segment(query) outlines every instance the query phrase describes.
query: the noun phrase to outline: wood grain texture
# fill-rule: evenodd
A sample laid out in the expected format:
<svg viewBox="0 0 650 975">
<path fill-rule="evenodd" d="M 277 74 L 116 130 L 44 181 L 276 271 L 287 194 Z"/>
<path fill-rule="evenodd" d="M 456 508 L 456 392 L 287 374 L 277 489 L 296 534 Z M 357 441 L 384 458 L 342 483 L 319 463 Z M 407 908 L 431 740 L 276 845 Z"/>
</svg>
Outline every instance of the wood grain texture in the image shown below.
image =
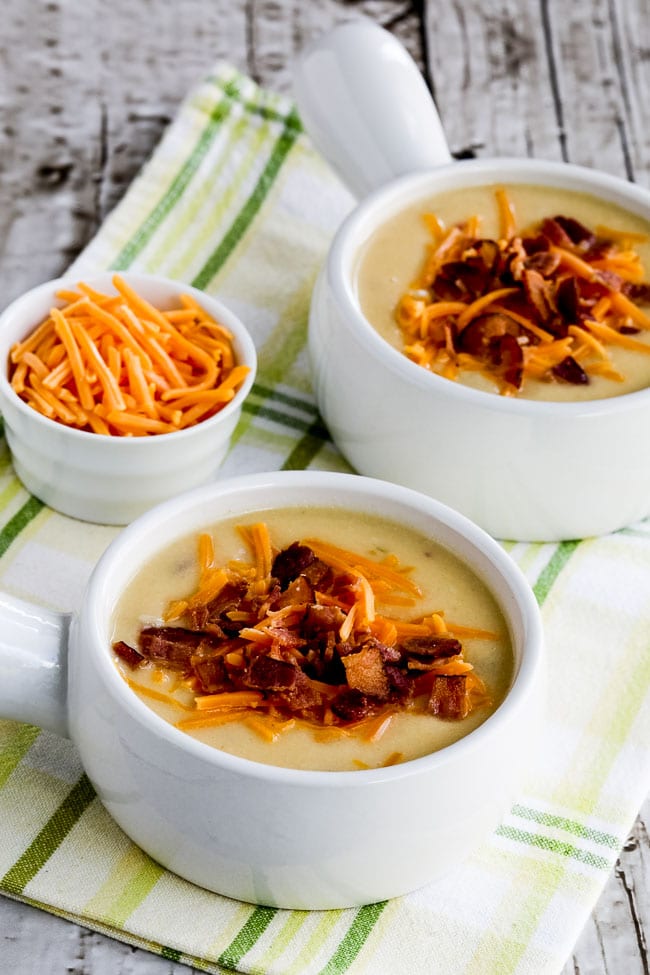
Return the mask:
<svg viewBox="0 0 650 975">
<path fill-rule="evenodd" d="M 183 0 L 183 4 L 159 0 L 50 0 L 6 0 L 0 42 L 0 291 L 3 305 L 26 288 L 60 273 L 93 235 L 149 155 L 190 87 L 218 57 L 228 60 L 263 84 L 288 93 L 292 55 L 310 38 L 335 23 L 364 15 L 384 25 L 403 41 L 420 66 L 436 98 L 452 150 L 457 157 L 508 155 L 568 160 L 650 184 L 650 110 L 644 96 L 650 89 L 650 10 L 647 0 L 421 0 L 411 3 L 386 0 Z M 25 975 L 46 972 L 80 975 L 180 975 L 190 969 L 3 898 L 0 902 L 0 956 L 3 970 Z M 650 975 L 648 948 L 650 917 L 650 802 L 646 802 L 617 865 L 562 975 Z"/>
</svg>

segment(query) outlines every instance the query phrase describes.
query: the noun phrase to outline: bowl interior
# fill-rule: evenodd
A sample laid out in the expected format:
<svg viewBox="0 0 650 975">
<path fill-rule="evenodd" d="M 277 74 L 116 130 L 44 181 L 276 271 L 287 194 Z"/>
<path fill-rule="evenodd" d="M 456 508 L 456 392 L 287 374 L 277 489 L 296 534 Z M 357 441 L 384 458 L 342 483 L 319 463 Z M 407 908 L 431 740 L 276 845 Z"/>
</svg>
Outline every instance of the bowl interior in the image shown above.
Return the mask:
<svg viewBox="0 0 650 975">
<path fill-rule="evenodd" d="M 412 174 L 396 180 L 370 195 L 345 219 L 334 240 L 327 260 L 327 276 L 334 295 L 342 310 L 347 326 L 370 353 L 373 361 L 422 388 L 444 386 L 447 396 L 483 402 L 491 409 L 528 413 L 591 411 L 602 409 L 606 401 L 608 410 L 616 410 L 630 397 L 649 397 L 650 390 L 643 389 L 602 400 L 576 402 L 536 401 L 515 397 L 501 397 L 457 383 L 450 383 L 434 373 L 417 365 L 380 335 L 362 312 L 357 285 L 357 269 L 361 252 L 374 233 L 390 219 L 420 201 L 424 204 L 434 196 L 464 188 L 497 185 L 535 185 L 572 191 L 593 196 L 616 205 L 650 221 L 650 194 L 646 189 L 609 174 L 570 164 L 524 159 L 488 159 L 457 162 L 430 172 Z"/>
</svg>

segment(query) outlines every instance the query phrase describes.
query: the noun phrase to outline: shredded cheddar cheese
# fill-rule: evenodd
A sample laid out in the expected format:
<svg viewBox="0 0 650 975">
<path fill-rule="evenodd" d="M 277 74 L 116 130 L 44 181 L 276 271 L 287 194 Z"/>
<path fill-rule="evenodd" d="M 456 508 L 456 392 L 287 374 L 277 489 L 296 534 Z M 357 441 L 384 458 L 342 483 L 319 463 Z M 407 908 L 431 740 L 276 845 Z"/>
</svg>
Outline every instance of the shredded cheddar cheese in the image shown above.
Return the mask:
<svg viewBox="0 0 650 975">
<path fill-rule="evenodd" d="M 163 434 L 182 430 L 214 415 L 230 401 L 248 373 L 248 367 L 236 364 L 231 333 L 211 317 L 191 295 L 180 295 L 181 309 L 160 311 L 142 297 L 118 274 L 112 280 L 119 294 L 106 296 L 81 281 L 77 291 L 64 290 L 57 295 L 65 306 L 52 308 L 48 317 L 24 340 L 12 346 L 9 358 L 9 378 L 14 391 L 35 410 L 56 422 L 100 435 L 136 437 Z"/>
</svg>

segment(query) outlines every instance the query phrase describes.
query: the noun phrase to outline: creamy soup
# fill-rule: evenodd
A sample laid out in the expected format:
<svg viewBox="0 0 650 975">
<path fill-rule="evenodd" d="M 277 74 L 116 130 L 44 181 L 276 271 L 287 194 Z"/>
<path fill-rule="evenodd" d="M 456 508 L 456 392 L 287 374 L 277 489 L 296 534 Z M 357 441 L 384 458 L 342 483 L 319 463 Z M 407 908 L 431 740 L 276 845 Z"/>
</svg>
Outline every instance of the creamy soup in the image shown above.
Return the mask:
<svg viewBox="0 0 650 975">
<path fill-rule="evenodd" d="M 360 306 L 368 320 L 386 340 L 400 350 L 404 349 L 404 337 L 396 321 L 396 310 L 401 298 L 412 286 L 422 268 L 432 238 L 423 216 L 432 212 L 448 228 L 475 215 L 480 217 L 479 237 L 498 239 L 500 232 L 500 218 L 494 186 L 459 188 L 425 200 L 394 216 L 373 233 L 359 254 L 355 274 L 355 284 Z M 646 220 L 618 206 L 592 196 L 556 188 L 527 185 L 514 185 L 506 188 L 515 210 L 517 231 L 522 233 L 545 218 L 561 215 L 573 218 L 593 230 L 603 227 L 631 234 L 629 245 L 637 252 L 647 275 L 650 271 L 650 225 Z M 570 401 L 607 398 L 650 386 L 650 331 L 643 328 L 632 338 L 647 348 L 647 352 L 607 345 L 612 365 L 623 379 L 595 375 L 585 384 L 527 378 L 518 395 L 532 399 Z M 498 387 L 481 373 L 461 370 L 455 378 L 462 383 L 492 392 Z M 618 239 L 620 247 L 628 247 L 625 237 Z"/>
<path fill-rule="evenodd" d="M 241 720 L 184 730 L 216 748 L 263 763 L 303 769 L 346 770 L 380 766 L 425 755 L 453 743 L 483 723 L 502 701 L 513 677 L 513 655 L 505 621 L 491 593 L 466 565 L 431 539 L 401 525 L 371 515 L 337 509 L 293 508 L 265 512 L 218 524 L 209 530 L 214 540 L 215 563 L 221 567 L 231 560 L 250 560 L 250 551 L 237 527 L 263 521 L 268 527 L 275 551 L 284 549 L 296 540 L 317 538 L 376 561 L 395 555 L 407 578 L 418 586 L 422 595 L 402 601 L 410 605 L 385 605 L 377 598 L 376 612 L 407 621 L 441 613 L 451 633 L 455 624 L 481 631 L 475 636 L 458 629 L 457 634 L 462 643 L 464 660 L 472 664 L 487 691 L 465 719 L 443 719 L 431 713 L 414 713 L 414 708 L 396 712 L 377 741 L 353 734 L 332 735 L 299 722 L 271 741 Z M 170 603 L 194 593 L 199 579 L 196 536 L 171 545 L 141 570 L 129 584 L 114 612 L 113 639 L 136 647 L 141 627 L 161 623 Z M 162 700 L 171 692 L 184 701 L 178 674 L 166 673 L 149 662 L 132 669 L 115 655 L 116 666 L 145 703 L 167 721 L 181 726 L 189 713 Z"/>
</svg>

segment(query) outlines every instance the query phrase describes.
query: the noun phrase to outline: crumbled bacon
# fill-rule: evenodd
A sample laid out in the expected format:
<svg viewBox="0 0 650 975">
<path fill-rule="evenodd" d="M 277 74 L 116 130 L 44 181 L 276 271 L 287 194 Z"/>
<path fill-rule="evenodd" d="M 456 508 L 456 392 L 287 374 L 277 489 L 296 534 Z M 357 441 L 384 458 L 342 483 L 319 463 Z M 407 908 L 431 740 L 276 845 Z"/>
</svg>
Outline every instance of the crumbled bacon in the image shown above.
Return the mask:
<svg viewBox="0 0 650 975">
<path fill-rule="evenodd" d="M 519 389 L 522 383 L 524 358 L 522 346 L 513 335 L 507 333 L 494 340 L 491 349 L 491 355 L 492 361 L 499 370 L 506 384 Z"/>
<path fill-rule="evenodd" d="M 307 637 L 314 637 L 332 631 L 338 631 L 345 619 L 345 614 L 339 606 L 327 606 L 314 604 L 309 607 L 306 613 L 304 624 L 304 631 Z"/>
<path fill-rule="evenodd" d="M 537 272 L 545 278 L 551 277 L 559 267 L 560 259 L 557 254 L 546 250 L 540 250 L 525 259 L 525 268 L 529 270 L 533 270 Z"/>
<path fill-rule="evenodd" d="M 384 700 L 388 697 L 390 686 L 385 670 L 384 663 L 379 648 L 374 645 L 366 645 L 356 652 L 346 655 L 343 659 L 348 686 L 380 700 Z"/>
<path fill-rule="evenodd" d="M 208 623 L 222 631 L 227 636 L 236 635 L 241 626 L 245 625 L 243 621 L 235 622 L 227 615 L 234 610 L 242 609 L 242 601 L 247 592 L 247 586 L 243 580 L 237 582 L 227 583 L 216 597 L 204 606 L 193 607 L 189 612 L 191 626 L 196 629 L 205 629 Z"/>
<path fill-rule="evenodd" d="M 191 670 L 197 679 L 200 690 L 205 693 L 214 693 L 227 690 L 232 686 L 223 655 L 204 657 L 200 655 L 193 655 L 190 659 Z"/>
<path fill-rule="evenodd" d="M 260 653 L 253 658 L 249 667 L 245 680 L 246 686 L 251 688 L 272 691 L 289 691 L 295 686 L 297 678 L 297 666 L 282 660 L 278 660 L 265 654 Z"/>
<path fill-rule="evenodd" d="M 581 300 L 582 301 L 577 278 L 569 276 L 561 280 L 556 287 L 555 295 L 555 299 L 558 310 L 564 319 L 573 322 L 578 322 L 582 316 Z"/>
<path fill-rule="evenodd" d="M 433 680 L 432 688 L 429 700 L 429 710 L 434 714 L 447 719 L 461 719 L 467 716 L 469 709 L 469 702 L 467 692 L 467 679 L 465 675 L 436 675 Z"/>
<path fill-rule="evenodd" d="M 554 218 L 555 223 L 559 225 L 568 237 L 572 244 L 576 245 L 586 250 L 593 246 L 596 242 L 596 235 L 581 223 L 574 218 L 559 215 Z"/>
<path fill-rule="evenodd" d="M 385 665 L 385 673 L 389 682 L 390 696 L 392 700 L 405 702 L 411 699 L 414 693 L 414 684 L 412 677 L 396 666 Z"/>
<path fill-rule="evenodd" d="M 455 379 L 464 369 L 483 372 L 506 395 L 521 390 L 527 378 L 549 382 L 558 381 L 579 385 L 590 382 L 590 374 L 620 378 L 605 350 L 612 328 L 625 336 L 637 323 L 637 316 L 628 316 L 623 303 L 610 300 L 619 293 L 637 304 L 650 304 L 650 283 L 637 281 L 643 270 L 638 256 L 628 244 L 597 234 L 576 219 L 562 214 L 544 219 L 520 235 L 504 224 L 504 237 L 498 241 L 472 236 L 469 222 L 452 227 L 436 244 L 414 291 L 402 296 L 395 315 L 404 335 L 406 355 L 424 367 Z M 594 317 L 611 331 L 598 335 L 598 344 L 581 340 L 580 329 L 587 330 Z M 430 316 L 426 313 L 438 303 L 452 303 L 447 313 Z M 650 315 L 645 315 L 644 328 L 650 329 Z M 557 360 L 562 351 L 568 352 L 565 362 Z M 565 350 L 556 344 L 563 339 Z"/>
<path fill-rule="evenodd" d="M 384 710 L 406 707 L 432 690 L 427 710 L 444 717 L 461 716 L 459 683 L 437 685 L 437 671 L 442 665 L 446 670 L 458 660 L 464 669 L 462 642 L 446 632 L 398 638 L 386 630 L 388 643 L 374 635 L 367 619 L 350 629 L 351 609 L 359 595 L 358 569 L 346 572 L 344 567 L 328 565 L 307 546 L 294 543 L 273 558 L 273 575 L 262 582 L 254 573 L 231 569 L 231 576 L 217 597 L 207 597 L 204 605 L 196 593 L 177 625 L 146 626 L 140 631 L 137 649 L 121 641 L 114 643 L 114 651 L 130 668 L 147 661 L 182 676 L 185 686 L 198 696 L 234 692 L 261 692 L 265 706 L 287 716 L 298 716 L 318 724 L 355 722 Z M 319 579 L 318 590 L 305 576 L 309 572 Z"/>
<path fill-rule="evenodd" d="M 277 578 L 282 590 L 286 589 L 290 582 L 298 578 L 316 558 L 312 550 L 307 546 L 295 542 L 275 557 L 272 567 L 272 575 Z"/>
<path fill-rule="evenodd" d="M 533 309 L 537 318 L 542 325 L 547 322 L 554 312 L 553 289 L 551 282 L 544 278 L 541 273 L 535 270 L 525 269 L 522 276 L 522 281 L 529 306 Z"/>
<path fill-rule="evenodd" d="M 457 655 L 462 652 L 462 645 L 459 640 L 453 637 L 438 635 L 422 636 L 408 638 L 402 643 L 403 650 L 409 655 L 438 659 Z"/>
<path fill-rule="evenodd" d="M 309 604 L 313 602 L 314 598 L 314 593 L 313 588 L 304 575 L 300 575 L 288 584 L 274 602 L 274 608 L 281 608 L 285 606 L 300 604 Z"/>
<path fill-rule="evenodd" d="M 116 641 L 113 645 L 113 649 L 117 656 L 125 662 L 130 668 L 134 668 L 140 665 L 145 659 L 139 652 L 124 641 Z"/>
<path fill-rule="evenodd" d="M 555 218 L 546 218 L 541 222 L 540 233 L 545 237 L 553 244 L 564 247 L 571 246 L 572 242 L 570 237 L 559 221 Z"/>
<path fill-rule="evenodd" d="M 493 340 L 508 334 L 515 336 L 520 336 L 522 330 L 519 324 L 507 314 L 501 313 L 491 313 L 476 317 L 460 334 L 458 344 L 461 350 L 480 357 L 492 357 Z"/>
<path fill-rule="evenodd" d="M 294 685 L 278 691 L 269 695 L 270 703 L 293 714 L 297 713 L 317 719 L 322 713 L 322 697 L 313 686 L 305 673 L 297 668 Z"/>
<path fill-rule="evenodd" d="M 646 304 L 650 304 L 650 283 L 642 283 L 624 282 L 621 286 L 622 292 L 633 301 Z"/>
<path fill-rule="evenodd" d="M 561 380 L 573 384 L 585 384 L 589 382 L 589 378 L 578 362 L 571 356 L 567 356 L 557 365 L 553 368 L 553 372 L 556 377 Z"/>
<path fill-rule="evenodd" d="M 177 627 L 168 626 L 158 627 L 151 626 L 141 629 L 139 637 L 139 650 L 143 657 L 154 662 L 164 663 L 167 668 L 180 671 L 189 671 L 192 657 L 201 648 L 206 649 L 212 646 L 216 651 L 221 643 L 217 638 L 204 632 Z"/>
<path fill-rule="evenodd" d="M 487 239 L 483 239 L 475 242 L 464 254 L 462 260 L 448 261 L 441 266 L 439 273 L 432 283 L 432 289 L 435 295 L 443 300 L 457 300 L 463 297 L 476 298 L 487 291 L 498 270 L 501 257 L 497 242 Z"/>
<path fill-rule="evenodd" d="M 360 720 L 367 716 L 371 710 L 371 703 L 366 695 L 358 689 L 346 688 L 340 692 L 332 703 L 331 707 L 333 712 L 339 717 L 345 721 L 352 722 Z"/>
</svg>

